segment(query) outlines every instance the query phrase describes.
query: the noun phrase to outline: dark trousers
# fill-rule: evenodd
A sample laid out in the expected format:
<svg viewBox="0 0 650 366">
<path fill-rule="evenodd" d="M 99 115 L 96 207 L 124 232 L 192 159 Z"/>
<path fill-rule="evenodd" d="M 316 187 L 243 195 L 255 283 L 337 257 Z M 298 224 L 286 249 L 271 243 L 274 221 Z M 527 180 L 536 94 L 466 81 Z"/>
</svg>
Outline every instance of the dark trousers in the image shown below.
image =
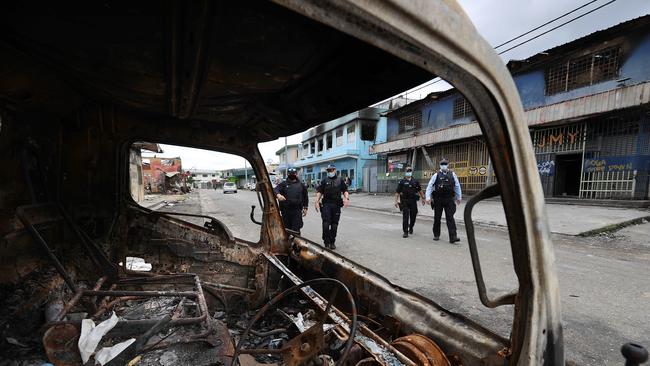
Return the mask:
<svg viewBox="0 0 650 366">
<path fill-rule="evenodd" d="M 443 209 L 445 213 L 446 222 L 449 234 L 450 239 L 457 237 L 457 233 L 456 224 L 454 219 L 454 215 L 456 211 L 456 205 L 452 196 L 449 198 L 435 198 L 432 205 L 434 210 L 434 214 L 433 233 L 434 237 L 439 237 L 441 229 L 441 220 Z"/>
<path fill-rule="evenodd" d="M 281 211 L 283 221 L 285 228 L 299 233 L 303 225 L 302 212 L 302 208 L 282 208 Z"/>
<path fill-rule="evenodd" d="M 402 199 L 400 208 L 401 208 L 403 216 L 403 220 L 402 225 L 404 233 L 408 232 L 408 230 L 413 228 L 415 223 L 418 211 L 417 202 L 415 199 L 405 199 L 407 200 Z"/>
<path fill-rule="evenodd" d="M 334 244 L 336 239 L 338 224 L 340 217 L 341 209 L 338 204 L 330 203 L 323 203 L 320 210 L 321 210 L 322 226 L 323 232 L 322 237 L 324 244 L 329 245 Z"/>
</svg>

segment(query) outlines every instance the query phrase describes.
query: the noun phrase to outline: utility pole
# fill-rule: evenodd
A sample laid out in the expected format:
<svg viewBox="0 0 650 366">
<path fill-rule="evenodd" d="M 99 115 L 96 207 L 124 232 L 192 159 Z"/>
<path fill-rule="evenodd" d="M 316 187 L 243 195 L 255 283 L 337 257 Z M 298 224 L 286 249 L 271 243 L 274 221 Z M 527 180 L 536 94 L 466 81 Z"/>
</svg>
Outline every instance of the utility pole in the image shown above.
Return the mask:
<svg viewBox="0 0 650 366">
<path fill-rule="evenodd" d="M 284 139 L 285 141 L 285 153 L 284 151 L 285 159 L 285 178 L 288 177 L 288 157 L 287 142 L 287 138 L 286 135 Z"/>
<path fill-rule="evenodd" d="M 245 158 L 244 164 L 245 162 L 245 167 L 244 171 L 245 173 L 245 184 L 248 184 L 247 166 L 247 161 Z"/>
</svg>

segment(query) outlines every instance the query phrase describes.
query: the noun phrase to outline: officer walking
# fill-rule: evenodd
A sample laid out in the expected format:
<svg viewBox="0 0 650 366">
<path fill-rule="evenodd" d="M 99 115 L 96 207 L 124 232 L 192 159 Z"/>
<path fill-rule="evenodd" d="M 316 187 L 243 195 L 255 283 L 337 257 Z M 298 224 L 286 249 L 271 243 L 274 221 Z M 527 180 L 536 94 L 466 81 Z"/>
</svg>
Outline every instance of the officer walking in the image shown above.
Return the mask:
<svg viewBox="0 0 650 366">
<path fill-rule="evenodd" d="M 297 176 L 297 170 L 294 168 L 288 168 L 286 181 L 279 183 L 275 189 L 276 197 L 279 201 L 281 213 L 285 228 L 299 233 L 303 225 L 303 217 L 307 214 L 308 206 L 308 200 L 307 187 L 301 182 Z"/>
<path fill-rule="evenodd" d="M 336 168 L 333 164 L 329 164 L 326 169 L 327 171 L 327 177 L 324 177 L 317 188 L 317 192 L 315 206 L 316 212 L 321 212 L 323 234 L 322 237 L 326 248 L 336 249 L 335 242 L 340 215 L 341 207 L 347 207 L 349 203 L 349 195 L 347 186 L 343 180 L 337 176 Z"/>
<path fill-rule="evenodd" d="M 424 206 L 425 203 L 424 196 L 419 182 L 412 177 L 412 168 L 407 166 L 404 178 L 399 181 L 396 189 L 395 200 L 395 206 L 401 210 L 403 215 L 403 220 L 402 224 L 403 232 L 403 238 L 407 238 L 409 234 L 413 234 L 413 227 L 414 227 L 418 211 L 417 204 L 418 194 Z"/>
<path fill-rule="evenodd" d="M 450 244 L 460 241 L 458 237 L 454 217 L 456 210 L 456 206 L 459 206 L 462 198 L 461 186 L 455 173 L 448 169 L 449 160 L 443 158 L 440 163 L 440 169 L 431 177 L 426 190 L 427 203 L 433 202 L 432 206 L 434 213 L 433 233 L 435 241 L 439 240 L 441 228 L 441 222 L 442 212 L 444 209 L 449 235 Z"/>
</svg>

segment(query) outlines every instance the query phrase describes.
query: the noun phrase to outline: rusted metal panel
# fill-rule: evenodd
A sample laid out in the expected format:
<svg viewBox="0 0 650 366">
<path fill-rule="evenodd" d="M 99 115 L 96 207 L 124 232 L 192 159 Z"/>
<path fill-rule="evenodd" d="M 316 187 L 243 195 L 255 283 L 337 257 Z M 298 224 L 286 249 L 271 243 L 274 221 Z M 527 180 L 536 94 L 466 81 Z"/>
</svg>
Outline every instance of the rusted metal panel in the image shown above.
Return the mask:
<svg viewBox="0 0 650 366">
<path fill-rule="evenodd" d="M 397 140 L 371 146 L 370 151 L 371 154 L 393 152 L 404 150 L 412 149 L 419 146 L 425 146 L 467 138 L 481 135 L 480 127 L 478 123 L 470 123 L 435 131 Z"/>
<path fill-rule="evenodd" d="M 529 110 L 525 113 L 528 126 L 534 126 L 552 122 L 577 119 L 620 109 L 628 108 L 650 103 L 650 82 L 646 82 L 635 85 L 623 87 L 604 92 Z"/>
</svg>

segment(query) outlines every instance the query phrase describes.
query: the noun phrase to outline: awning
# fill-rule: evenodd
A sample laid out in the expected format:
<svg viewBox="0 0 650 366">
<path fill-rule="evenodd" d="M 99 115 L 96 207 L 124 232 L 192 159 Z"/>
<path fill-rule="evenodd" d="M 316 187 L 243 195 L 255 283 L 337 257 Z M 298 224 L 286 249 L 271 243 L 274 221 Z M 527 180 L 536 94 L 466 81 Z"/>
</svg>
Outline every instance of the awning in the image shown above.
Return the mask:
<svg viewBox="0 0 650 366">
<path fill-rule="evenodd" d="M 170 178 L 175 176 L 181 173 L 179 172 L 166 172 L 165 175 L 166 177 Z"/>
</svg>

